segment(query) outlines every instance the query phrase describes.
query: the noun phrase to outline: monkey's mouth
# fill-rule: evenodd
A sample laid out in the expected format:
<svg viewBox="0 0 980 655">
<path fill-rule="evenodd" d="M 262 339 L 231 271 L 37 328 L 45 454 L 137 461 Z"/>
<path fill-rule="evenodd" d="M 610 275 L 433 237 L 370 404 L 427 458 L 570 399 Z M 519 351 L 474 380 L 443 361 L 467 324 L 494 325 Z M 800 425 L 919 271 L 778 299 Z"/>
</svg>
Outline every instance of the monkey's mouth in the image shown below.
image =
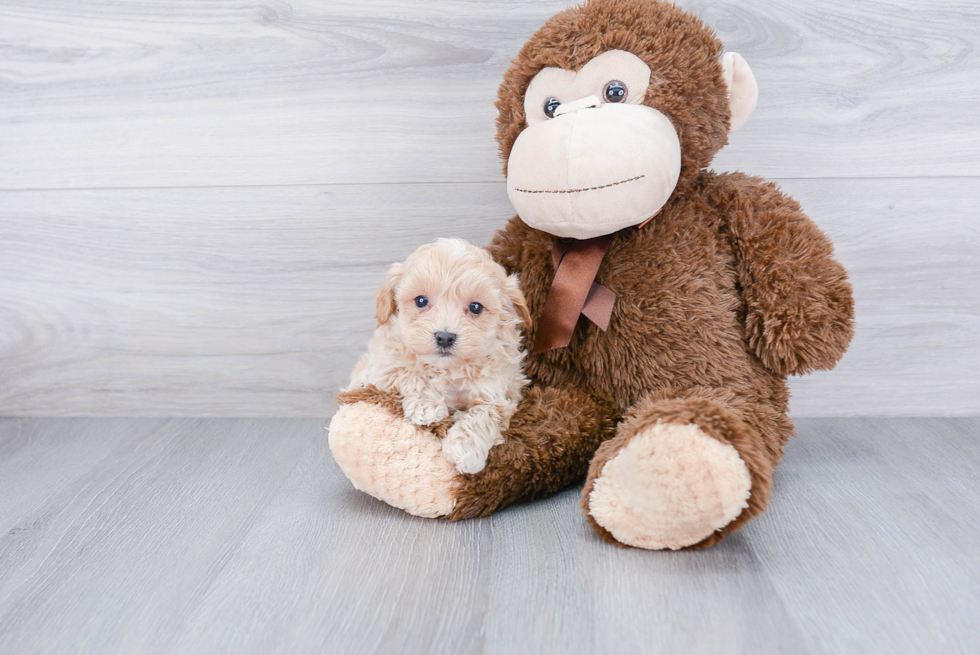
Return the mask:
<svg viewBox="0 0 980 655">
<path fill-rule="evenodd" d="M 576 193 L 607 188 L 624 184 L 636 181 L 645 177 L 643 174 L 634 177 L 603 185 L 591 187 L 575 189 L 553 190 L 529 190 L 517 188 L 513 189 L 517 192 L 532 194 L 565 194 Z"/>
</svg>

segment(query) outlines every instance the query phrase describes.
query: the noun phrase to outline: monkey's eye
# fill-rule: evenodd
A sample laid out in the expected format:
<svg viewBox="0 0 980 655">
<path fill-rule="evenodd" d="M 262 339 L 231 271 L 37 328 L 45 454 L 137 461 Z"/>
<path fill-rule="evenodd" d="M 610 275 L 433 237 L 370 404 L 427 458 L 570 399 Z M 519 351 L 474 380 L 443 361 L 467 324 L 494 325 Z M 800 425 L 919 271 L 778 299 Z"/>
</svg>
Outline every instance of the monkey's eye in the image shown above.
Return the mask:
<svg viewBox="0 0 980 655">
<path fill-rule="evenodd" d="M 421 296 L 416 297 L 414 301 L 416 306 L 421 309 L 427 307 L 429 300 L 423 295 L 419 295 Z"/>
<path fill-rule="evenodd" d="M 469 305 L 468 309 L 471 314 L 475 316 L 479 316 L 483 312 L 484 308 L 479 302 L 473 302 Z"/>
<path fill-rule="evenodd" d="M 620 103 L 625 102 L 628 94 L 628 90 L 626 86 L 622 81 L 614 80 L 607 83 L 605 87 L 604 86 L 603 96 L 606 102 L 613 103 Z"/>
<path fill-rule="evenodd" d="M 553 118 L 555 110 L 559 107 L 561 103 L 557 98 L 552 97 L 547 99 L 544 105 L 543 110 L 545 114 L 548 118 Z"/>
</svg>

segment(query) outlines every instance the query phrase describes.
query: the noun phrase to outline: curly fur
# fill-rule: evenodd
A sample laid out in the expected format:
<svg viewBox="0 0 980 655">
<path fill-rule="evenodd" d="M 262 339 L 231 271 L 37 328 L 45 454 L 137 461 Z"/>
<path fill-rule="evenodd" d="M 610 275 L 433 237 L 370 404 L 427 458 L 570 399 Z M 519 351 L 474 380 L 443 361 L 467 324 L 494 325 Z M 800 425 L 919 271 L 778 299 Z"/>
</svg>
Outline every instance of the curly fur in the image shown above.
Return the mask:
<svg viewBox="0 0 980 655">
<path fill-rule="evenodd" d="M 450 417 L 454 423 L 443 439 L 443 453 L 462 473 L 475 473 L 483 468 L 490 448 L 503 442 L 502 431 L 506 430 L 527 380 L 523 374 L 520 325 L 527 322 L 525 301 L 516 276 L 509 277 L 484 251 L 464 241 L 444 239 L 421 247 L 403 263 L 393 264 L 378 294 L 378 326 L 365 354 L 353 371 L 348 390 L 373 386 L 383 391 L 396 391 L 402 399 L 403 415 L 416 425 L 429 426 Z M 436 334 L 451 334 L 456 338 L 449 348 L 437 344 Z M 470 311 L 473 302 L 483 306 L 479 314 Z M 420 298 L 426 299 L 423 308 L 415 303 Z"/>
</svg>

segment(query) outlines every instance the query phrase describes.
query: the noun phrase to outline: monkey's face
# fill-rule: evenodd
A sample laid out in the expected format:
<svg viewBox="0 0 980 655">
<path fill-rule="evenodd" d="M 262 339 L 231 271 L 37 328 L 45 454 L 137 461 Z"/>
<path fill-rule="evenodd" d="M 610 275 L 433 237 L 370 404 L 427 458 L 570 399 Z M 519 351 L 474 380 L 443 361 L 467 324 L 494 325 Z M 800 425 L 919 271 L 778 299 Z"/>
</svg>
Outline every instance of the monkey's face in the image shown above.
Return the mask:
<svg viewBox="0 0 980 655">
<path fill-rule="evenodd" d="M 743 58 L 733 52 L 722 54 L 723 46 L 700 20 L 670 3 L 651 0 L 589 0 L 584 5 L 555 15 L 527 44 L 506 74 L 498 95 L 498 139 L 506 164 L 508 194 L 524 223 L 559 237 L 590 238 L 642 223 L 656 215 L 670 199 L 676 187 L 693 179 L 727 141 L 728 132 L 742 126 L 755 107 L 759 92 L 751 70 Z"/>
<path fill-rule="evenodd" d="M 527 127 L 513 144 L 508 163 L 507 192 L 520 217 L 530 226 L 560 237 L 587 239 L 641 223 L 656 214 L 669 199 L 677 183 L 681 168 L 681 144 L 671 120 L 658 110 L 642 104 L 652 75 L 649 66 L 637 56 L 621 50 L 610 50 L 592 59 L 577 72 L 548 67 L 535 74 L 523 98 Z"/>
</svg>

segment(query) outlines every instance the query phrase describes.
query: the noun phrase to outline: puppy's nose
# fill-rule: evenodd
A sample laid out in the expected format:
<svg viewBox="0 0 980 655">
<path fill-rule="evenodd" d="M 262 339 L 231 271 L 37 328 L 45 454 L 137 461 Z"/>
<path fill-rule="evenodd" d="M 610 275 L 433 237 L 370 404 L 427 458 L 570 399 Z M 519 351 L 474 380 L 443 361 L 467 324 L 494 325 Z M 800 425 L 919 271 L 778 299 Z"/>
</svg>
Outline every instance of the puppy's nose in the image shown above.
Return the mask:
<svg viewBox="0 0 980 655">
<path fill-rule="evenodd" d="M 449 349 L 454 343 L 457 335 L 453 333 L 443 331 L 435 334 L 435 339 L 437 344 L 440 348 Z"/>
</svg>

